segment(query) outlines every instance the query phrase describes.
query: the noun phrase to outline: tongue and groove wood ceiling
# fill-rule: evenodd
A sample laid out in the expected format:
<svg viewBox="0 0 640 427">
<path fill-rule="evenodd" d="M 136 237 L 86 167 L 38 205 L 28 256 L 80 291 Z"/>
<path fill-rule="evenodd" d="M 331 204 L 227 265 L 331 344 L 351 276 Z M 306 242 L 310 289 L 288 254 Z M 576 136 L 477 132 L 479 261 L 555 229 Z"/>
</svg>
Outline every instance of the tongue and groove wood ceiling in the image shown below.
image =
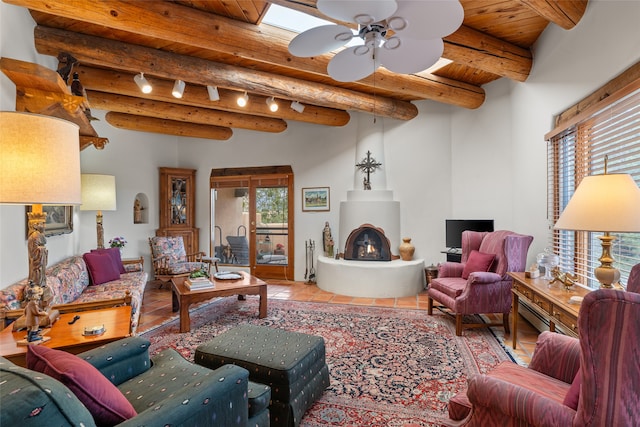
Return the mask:
<svg viewBox="0 0 640 427">
<path fill-rule="evenodd" d="M 332 53 L 309 58 L 298 58 L 288 53 L 288 43 L 297 34 L 261 22 L 271 3 L 326 19 L 315 7 L 316 0 L 178 0 L 172 1 L 142 0 L 2 0 L 7 3 L 28 8 L 36 23 L 35 48 L 39 53 L 54 56 L 66 51 L 79 61 L 75 67 L 92 109 L 107 111 L 106 120 L 114 126 L 135 130 L 224 140 L 230 137 L 234 128 L 266 132 L 283 132 L 291 120 L 330 126 L 342 126 L 349 122 L 349 110 L 402 120 L 412 120 L 418 112 L 413 100 L 429 100 L 469 109 L 480 108 L 485 100 L 483 85 L 501 78 L 525 82 L 535 60 L 531 47 L 548 25 L 557 25 L 565 29 L 572 29 L 583 16 L 588 0 L 563 1 L 539 0 L 461 0 L 465 19 L 459 29 L 444 39 L 443 66 L 415 75 L 399 75 L 380 68 L 372 75 L 357 82 L 337 82 L 327 75 L 326 69 Z M 132 78 L 141 71 L 154 87 L 150 94 L 142 94 Z M 179 100 L 170 94 L 175 79 L 186 81 L 184 96 Z M 218 86 L 220 101 L 209 101 L 206 85 Z M 247 91 L 249 103 L 243 109 L 237 105 L 235 98 Z M 265 101 L 273 95 L 280 108 L 271 113 Z M 306 106 L 301 114 L 288 107 L 296 100 Z"/>
</svg>

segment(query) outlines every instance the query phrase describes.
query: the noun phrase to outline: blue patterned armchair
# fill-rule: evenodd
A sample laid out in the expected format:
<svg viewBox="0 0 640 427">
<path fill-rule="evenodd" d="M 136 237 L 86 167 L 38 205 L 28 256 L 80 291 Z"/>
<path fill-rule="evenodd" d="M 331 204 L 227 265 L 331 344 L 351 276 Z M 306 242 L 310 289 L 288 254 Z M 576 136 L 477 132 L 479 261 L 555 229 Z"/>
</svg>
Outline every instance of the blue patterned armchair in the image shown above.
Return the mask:
<svg viewBox="0 0 640 427">
<path fill-rule="evenodd" d="M 2 411 L 0 411 L 0 425 L 29 427 L 46 425 L 73 426 L 119 425 L 124 426 L 180 426 L 211 425 L 247 427 L 269 426 L 268 406 L 271 392 L 270 387 L 248 381 L 248 371 L 236 365 L 226 365 L 214 370 L 199 366 L 188 361 L 171 347 L 149 357 L 149 341 L 140 337 L 129 337 L 74 356 L 65 352 L 64 358 L 77 358 L 77 361 L 68 360 L 66 366 L 61 365 L 59 356 L 49 356 L 51 363 L 56 363 L 56 372 L 52 373 L 20 367 L 0 357 L 0 371 Z M 84 383 L 105 381 L 122 394 L 116 398 L 111 395 L 112 391 L 70 384 L 70 381 Z M 114 401 L 124 398 L 132 406 L 135 413 L 121 416 L 122 410 L 114 409 Z M 85 377 L 95 368 L 106 378 Z M 109 421 L 104 420 L 114 418 L 114 413 L 125 420 Z M 110 417 L 105 417 L 105 406 L 110 408 Z M 82 365 L 88 364 L 94 367 L 87 371 Z"/>
</svg>

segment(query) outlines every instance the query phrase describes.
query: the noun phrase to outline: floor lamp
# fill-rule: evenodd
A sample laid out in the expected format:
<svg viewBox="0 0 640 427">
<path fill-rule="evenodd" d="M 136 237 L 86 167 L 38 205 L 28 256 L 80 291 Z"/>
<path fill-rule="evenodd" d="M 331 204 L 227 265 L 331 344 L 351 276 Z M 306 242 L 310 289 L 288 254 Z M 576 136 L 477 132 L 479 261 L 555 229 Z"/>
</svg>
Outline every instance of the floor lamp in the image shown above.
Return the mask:
<svg viewBox="0 0 640 427">
<path fill-rule="evenodd" d="M 595 269 L 595 275 L 602 288 L 611 288 L 618 283 L 620 276 L 620 271 L 613 266 L 614 260 L 610 252 L 612 244 L 616 237 L 609 234 L 613 232 L 621 233 L 640 232 L 640 190 L 631 176 L 627 174 L 607 174 L 605 162 L 605 174 L 588 176 L 582 180 L 555 225 L 554 229 L 600 232 L 604 232 L 603 236 L 598 236 L 601 241 L 602 249 L 602 254 L 599 260 L 601 265 Z"/>
<path fill-rule="evenodd" d="M 52 117 L 20 112 L 0 112 L 0 203 L 7 204 L 32 205 L 32 211 L 28 215 L 29 282 L 44 288 L 46 283 L 45 274 L 48 258 L 45 235 L 46 217 L 41 205 L 79 205 L 81 201 L 80 177 L 79 130 L 77 125 L 68 121 Z"/>
<path fill-rule="evenodd" d="M 97 239 L 97 249 L 104 249 L 104 239 L 103 218 L 102 211 L 113 211 L 117 209 L 116 204 L 116 189 L 115 176 L 108 175 L 88 174 L 82 174 L 81 178 L 82 196 L 82 203 L 80 207 L 80 211 L 97 211 L 96 217 Z"/>
</svg>

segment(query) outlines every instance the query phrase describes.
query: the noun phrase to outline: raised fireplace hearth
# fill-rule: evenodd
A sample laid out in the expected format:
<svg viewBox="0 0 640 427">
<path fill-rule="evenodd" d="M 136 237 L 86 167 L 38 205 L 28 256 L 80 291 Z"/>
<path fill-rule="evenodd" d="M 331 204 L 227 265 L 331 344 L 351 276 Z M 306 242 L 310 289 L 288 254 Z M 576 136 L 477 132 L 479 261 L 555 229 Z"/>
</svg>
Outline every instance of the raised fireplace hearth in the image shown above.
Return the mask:
<svg viewBox="0 0 640 427">
<path fill-rule="evenodd" d="M 386 236 L 383 229 L 376 227 L 371 224 L 364 224 L 351 232 L 347 238 L 345 246 L 344 259 L 347 260 L 373 261 L 391 261 L 392 257 L 389 240 Z"/>
</svg>

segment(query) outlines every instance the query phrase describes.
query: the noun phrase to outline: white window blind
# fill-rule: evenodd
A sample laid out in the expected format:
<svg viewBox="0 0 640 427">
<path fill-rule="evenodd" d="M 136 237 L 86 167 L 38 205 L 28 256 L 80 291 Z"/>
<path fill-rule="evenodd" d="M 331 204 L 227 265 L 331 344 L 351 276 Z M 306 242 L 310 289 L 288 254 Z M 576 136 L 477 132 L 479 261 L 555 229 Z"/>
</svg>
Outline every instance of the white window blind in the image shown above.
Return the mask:
<svg viewBox="0 0 640 427">
<path fill-rule="evenodd" d="M 627 95 L 613 102 L 609 102 L 593 114 L 575 123 L 548 139 L 548 203 L 549 245 L 560 258 L 562 271 L 575 272 L 579 277 L 579 282 L 594 288 L 600 286 L 594 275 L 594 269 L 600 265 L 599 258 L 602 252 L 601 243 L 597 236 L 603 233 L 562 230 L 554 230 L 553 227 L 583 177 L 604 173 L 605 155 L 608 159 L 607 173 L 626 173 L 631 175 L 637 184 L 640 183 L 640 89 L 636 89 Z M 615 260 L 615 267 L 621 271 L 621 283 L 625 287 L 631 267 L 640 262 L 640 233 L 615 233 L 616 239 L 610 253 Z"/>
</svg>

